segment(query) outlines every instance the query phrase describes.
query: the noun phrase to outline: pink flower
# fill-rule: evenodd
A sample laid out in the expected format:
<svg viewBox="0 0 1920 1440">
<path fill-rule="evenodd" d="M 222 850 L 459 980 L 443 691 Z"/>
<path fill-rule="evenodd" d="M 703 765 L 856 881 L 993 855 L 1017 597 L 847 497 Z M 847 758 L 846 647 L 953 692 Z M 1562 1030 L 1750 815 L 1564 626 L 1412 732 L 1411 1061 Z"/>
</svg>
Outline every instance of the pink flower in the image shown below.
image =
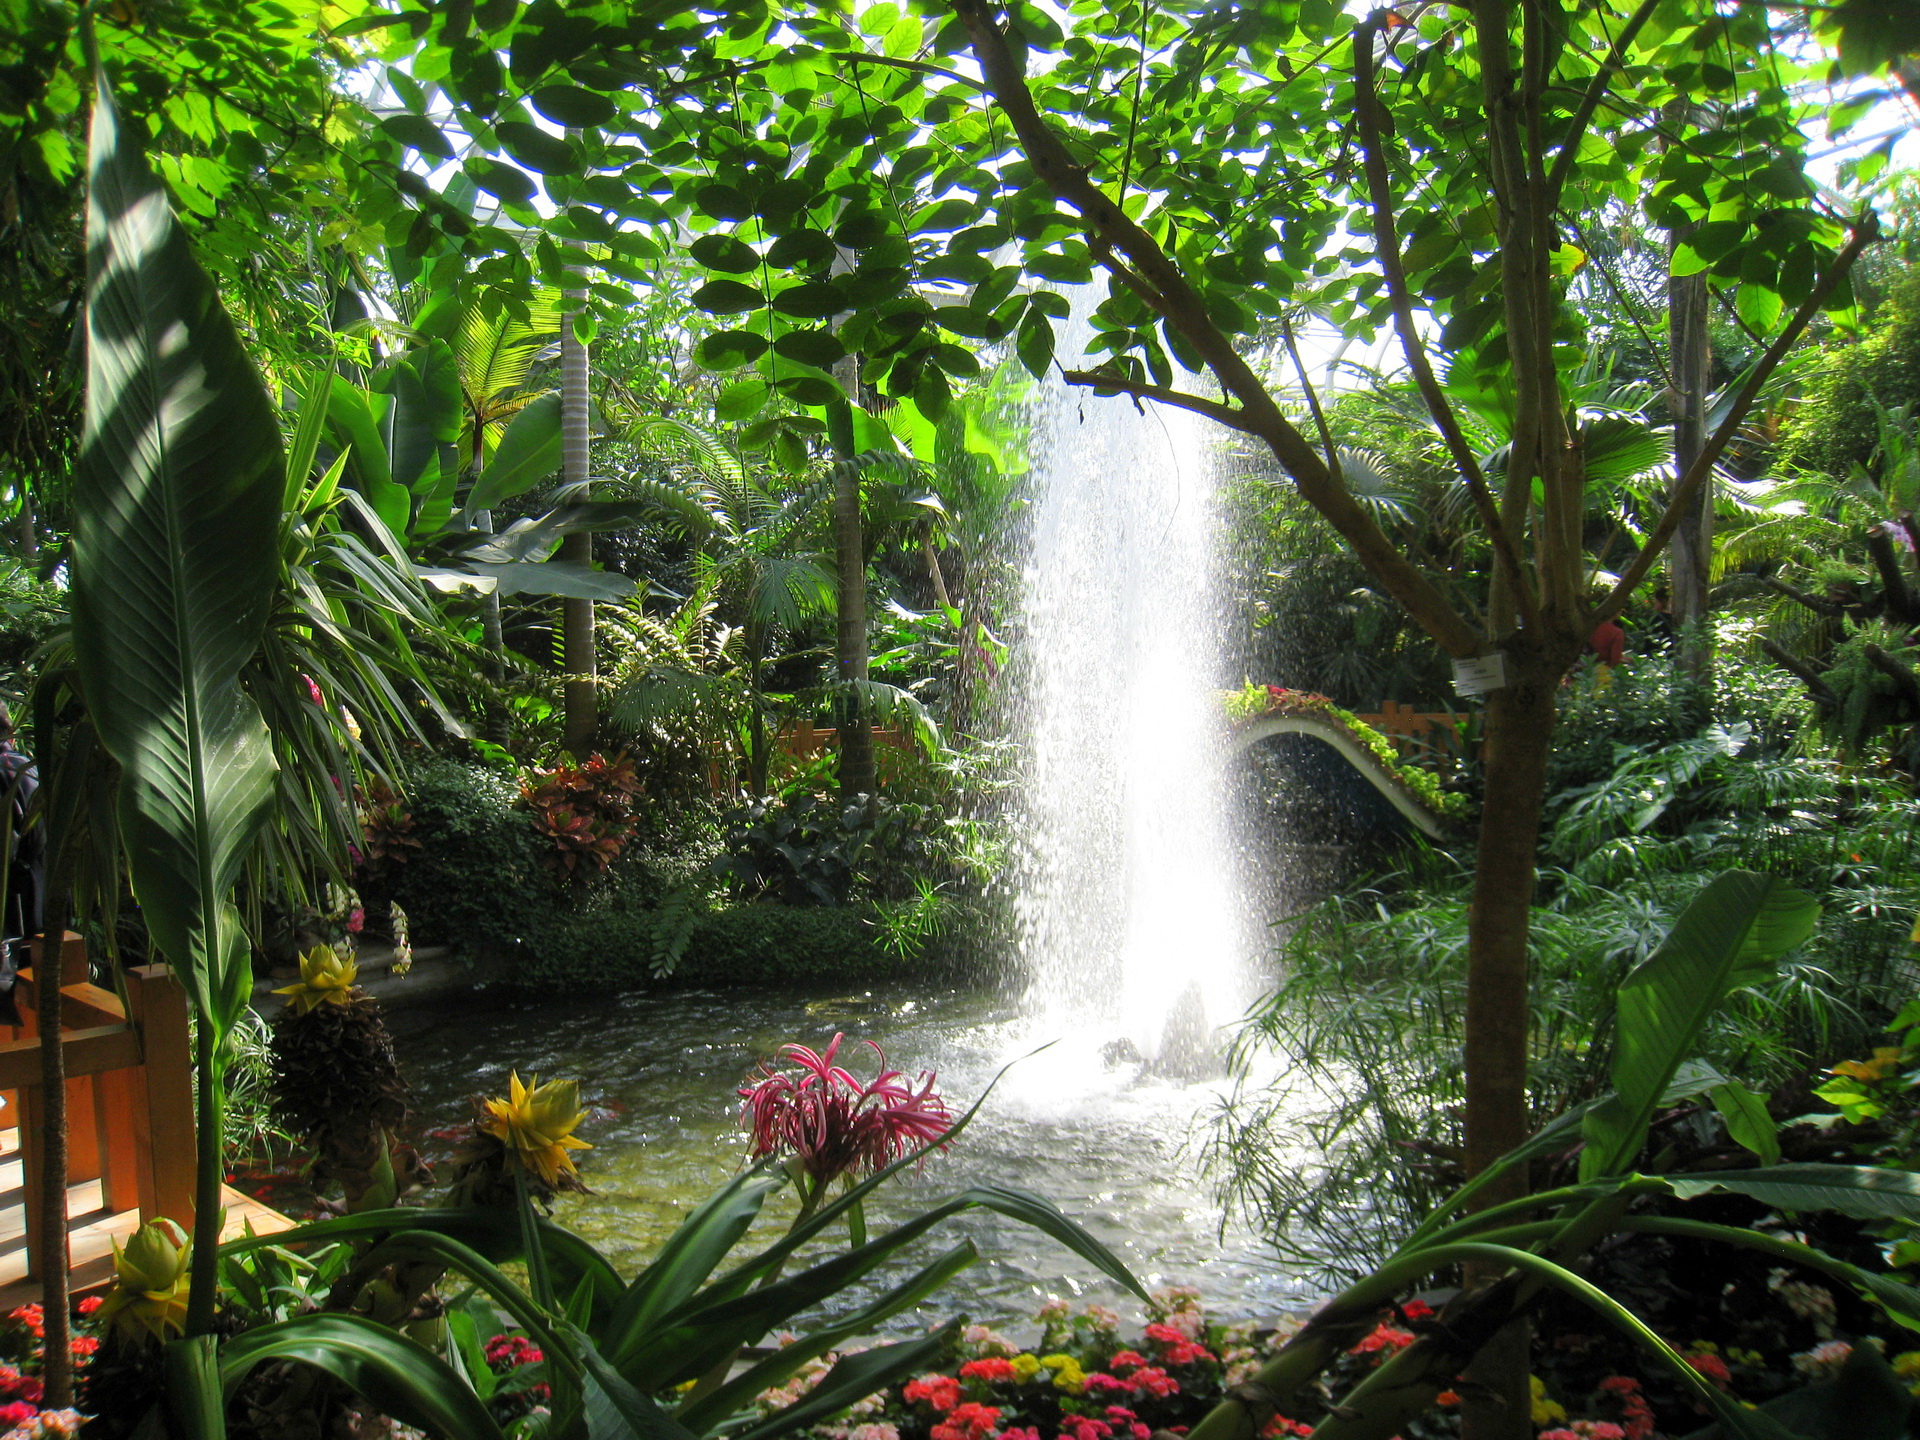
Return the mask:
<svg viewBox="0 0 1920 1440">
<path fill-rule="evenodd" d="M 310 676 L 302 675 L 307 687 L 308 693 L 314 705 L 322 710 L 326 708 L 323 694 L 316 682 Z"/>
<path fill-rule="evenodd" d="M 1150 1324 L 1144 1328 L 1145 1337 L 1154 1342 L 1159 1349 L 1162 1362 L 1167 1365 L 1180 1366 L 1214 1358 L 1211 1352 L 1170 1325 L 1164 1324 Z"/>
<path fill-rule="evenodd" d="M 9 1428 L 22 1424 L 35 1418 L 39 1413 L 37 1405 L 23 1401 L 15 1401 L 0 1407 L 0 1425 Z"/>
<path fill-rule="evenodd" d="M 867 1040 L 879 1063 L 879 1074 L 865 1085 L 834 1060 L 845 1036 L 837 1033 L 822 1054 L 798 1043 L 782 1047 L 781 1057 L 798 1065 L 798 1070 L 779 1070 L 765 1063 L 757 1080 L 738 1091 L 743 1100 L 742 1124 L 752 1132 L 754 1158 L 791 1153 L 817 1186 L 859 1170 L 876 1171 L 919 1144 L 939 1140 L 952 1126 L 952 1114 L 934 1090 L 934 1076 L 923 1073 L 917 1089 L 898 1071 L 887 1070 L 881 1048 Z"/>
<path fill-rule="evenodd" d="M 911 1382 L 904 1388 L 903 1397 L 910 1404 L 924 1401 L 936 1411 L 943 1414 L 954 1409 L 961 1401 L 961 1386 L 956 1378 L 938 1374 L 927 1374 Z"/>
<path fill-rule="evenodd" d="M 349 934 L 358 934 L 363 930 L 365 922 L 365 913 L 363 907 L 355 906 L 350 912 L 347 918 L 346 927 Z"/>
<path fill-rule="evenodd" d="M 1349 1354 L 1367 1354 L 1385 1349 L 1395 1352 L 1412 1343 L 1416 1337 L 1409 1332 L 1382 1323 L 1349 1350 Z"/>
<path fill-rule="evenodd" d="M 1731 1381 L 1730 1371 L 1725 1362 L 1717 1355 L 1705 1353 L 1685 1355 L 1686 1362 L 1700 1374 L 1716 1384 L 1723 1387 Z"/>
<path fill-rule="evenodd" d="M 1097 1399 L 1104 1395 L 1118 1395 L 1131 1397 L 1137 1388 L 1128 1380 L 1097 1371 L 1086 1375 L 1083 1383 L 1082 1396 L 1089 1399 Z"/>
<path fill-rule="evenodd" d="M 1162 1399 L 1180 1392 L 1180 1383 L 1159 1367 L 1143 1367 L 1127 1377 L 1138 1393 L 1142 1391 Z"/>
<path fill-rule="evenodd" d="M 1410 1299 L 1399 1307 L 1401 1315 L 1407 1322 L 1412 1323 L 1430 1318 L 1436 1313 L 1430 1305 L 1418 1299 Z"/>
<path fill-rule="evenodd" d="M 1114 1428 L 1108 1423 L 1085 1416 L 1066 1415 L 1061 1418 L 1060 1440 L 1111 1440 Z"/>
<path fill-rule="evenodd" d="M 104 1303 L 102 1296 L 90 1295 L 81 1299 L 76 1308 L 79 1315 L 83 1317 L 92 1316 Z"/>
<path fill-rule="evenodd" d="M 1148 1363 L 1145 1357 L 1132 1350 L 1123 1350 L 1114 1354 L 1108 1363 L 1108 1368 L 1117 1372 L 1123 1370 L 1145 1367 Z"/>
<path fill-rule="evenodd" d="M 1582 1440 L 1576 1431 L 1566 1428 L 1557 1428 L 1540 1432 L 1538 1440 Z"/>
</svg>

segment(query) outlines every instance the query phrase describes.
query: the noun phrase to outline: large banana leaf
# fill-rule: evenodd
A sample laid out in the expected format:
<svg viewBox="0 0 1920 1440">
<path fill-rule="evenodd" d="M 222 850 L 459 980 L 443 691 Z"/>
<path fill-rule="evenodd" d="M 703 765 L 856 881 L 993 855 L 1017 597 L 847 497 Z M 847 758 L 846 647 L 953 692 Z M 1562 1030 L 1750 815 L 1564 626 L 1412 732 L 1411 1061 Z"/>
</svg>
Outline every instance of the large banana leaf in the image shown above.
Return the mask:
<svg viewBox="0 0 1920 1440">
<path fill-rule="evenodd" d="M 469 510 L 491 510 L 505 500 L 516 497 L 558 471 L 561 458 L 560 397 L 555 393 L 532 400 L 509 422 L 491 458 L 469 494 L 466 504 Z"/>
<path fill-rule="evenodd" d="M 1680 1198 L 1690 1198 L 1714 1190 L 1745 1194 L 1769 1206 L 1792 1211 L 1833 1210 L 1856 1218 L 1920 1220 L 1920 1175 L 1876 1167 L 1795 1163 L 1747 1170 L 1663 1176 Z"/>
<path fill-rule="evenodd" d="M 1628 974 L 1618 990 L 1616 1043 L 1612 1066 L 1613 1096 L 1587 1113 L 1582 1128 L 1587 1141 L 1580 1170 L 1583 1179 L 1612 1174 L 1631 1163 L 1644 1141 L 1652 1116 L 1680 1065 L 1694 1054 L 1706 1022 L 1731 992 L 1765 977 L 1780 958 L 1808 937 L 1820 911 L 1812 898 L 1769 876 L 1733 870 L 1713 879 L 1694 898 L 1657 950 Z"/>
<path fill-rule="evenodd" d="M 121 126 L 105 82 L 97 87 L 90 162 L 86 419 L 75 476 L 72 608 L 76 666 L 99 738 L 121 766 L 120 811 L 133 887 L 159 950 L 185 978 L 200 1014 L 221 1034 L 245 1005 L 250 979 L 242 936 L 227 897 L 273 795 L 273 765 L 265 723 L 237 679 L 260 640 L 276 575 L 284 469 L 278 424 L 267 391 L 134 140 Z"/>
</svg>

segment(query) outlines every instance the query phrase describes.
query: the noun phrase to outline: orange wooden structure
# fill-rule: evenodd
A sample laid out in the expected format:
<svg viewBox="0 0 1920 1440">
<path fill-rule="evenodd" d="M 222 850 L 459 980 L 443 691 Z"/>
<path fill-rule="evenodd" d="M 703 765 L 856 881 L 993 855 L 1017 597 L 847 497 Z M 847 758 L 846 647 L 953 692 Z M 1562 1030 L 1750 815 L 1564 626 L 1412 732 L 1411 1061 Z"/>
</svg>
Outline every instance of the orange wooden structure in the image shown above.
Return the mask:
<svg viewBox="0 0 1920 1440">
<path fill-rule="evenodd" d="M 124 1236 L 148 1219 L 166 1217 L 191 1230 L 197 1153 L 187 996 L 164 964 L 129 969 L 125 1005 L 116 993 L 91 983 L 83 937 L 68 932 L 61 947 L 60 970 L 68 1116 L 68 1215 L 53 1219 L 43 1204 L 41 1062 L 35 986 L 42 948 L 34 941 L 35 968 L 21 971 L 14 997 L 24 1025 L 0 1028 L 0 1126 L 11 1125 L 19 1187 L 21 1224 L 0 1223 L 0 1304 L 18 1303 L 19 1282 L 38 1278 L 42 1237 L 48 1224 L 66 1222 L 70 1267 L 79 1285 L 106 1278 L 111 1239 Z M 249 1221 L 259 1230 L 282 1230 L 290 1221 L 228 1190 L 229 1229 Z"/>
<path fill-rule="evenodd" d="M 1383 700 L 1379 714 L 1359 714 L 1357 718 L 1385 736 L 1400 749 L 1405 749 L 1413 742 L 1422 739 L 1437 729 L 1445 729 L 1457 736 L 1460 717 L 1452 713 L 1420 712 L 1391 700 Z"/>
<path fill-rule="evenodd" d="M 810 716 L 779 729 L 772 741 L 774 756 L 802 762 L 815 760 L 833 749 L 838 741 L 835 727 L 816 728 Z M 741 767 L 739 757 L 725 741 L 714 741 L 709 748 L 708 778 L 711 794 L 726 796 L 739 792 L 742 783 L 737 774 Z M 914 738 L 901 728 L 872 727 L 874 746 L 912 753 L 916 747 Z"/>
</svg>

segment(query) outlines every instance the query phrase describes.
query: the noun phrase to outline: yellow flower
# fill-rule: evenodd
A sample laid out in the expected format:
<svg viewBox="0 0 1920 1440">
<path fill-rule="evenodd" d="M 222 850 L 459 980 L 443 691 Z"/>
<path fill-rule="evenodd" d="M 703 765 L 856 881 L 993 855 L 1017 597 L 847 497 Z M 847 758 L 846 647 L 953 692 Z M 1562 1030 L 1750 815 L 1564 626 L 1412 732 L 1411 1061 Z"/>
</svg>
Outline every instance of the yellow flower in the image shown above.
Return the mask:
<svg viewBox="0 0 1920 1440">
<path fill-rule="evenodd" d="M 357 964 L 351 957 L 342 955 L 329 946 L 318 946 L 301 956 L 299 982 L 276 989 L 273 993 L 287 996 L 296 1014 L 306 1014 L 325 1002 L 345 1006 L 350 1001 L 350 991 L 357 979 Z"/>
<path fill-rule="evenodd" d="M 1536 1376 L 1530 1376 L 1531 1421 L 1536 1427 L 1555 1422 L 1564 1422 L 1567 1418 L 1567 1412 L 1561 1404 L 1546 1397 L 1544 1381 Z"/>
<path fill-rule="evenodd" d="M 483 1128 L 504 1142 L 515 1157 L 548 1185 L 557 1185 L 562 1177 L 577 1172 L 568 1150 L 593 1148 L 570 1133 L 585 1119 L 575 1080 L 553 1080 L 542 1086 L 535 1077 L 532 1087 L 522 1084 L 515 1071 L 510 1077 L 510 1097 L 485 1101 L 488 1116 Z"/>
<path fill-rule="evenodd" d="M 129 1239 L 124 1250 L 114 1241 L 115 1284 L 96 1313 L 99 1324 L 110 1324 L 135 1341 L 148 1336 L 161 1343 L 184 1332 L 192 1242 L 175 1222 L 163 1218 L 143 1225 Z"/>
<path fill-rule="evenodd" d="M 1079 1364 L 1073 1357 L 1063 1354 L 1040 1357 L 1040 1364 L 1054 1372 L 1052 1382 L 1055 1388 L 1072 1395 L 1079 1395 L 1084 1390 L 1085 1376 Z"/>
<path fill-rule="evenodd" d="M 1010 1363 L 1016 1377 L 1022 1383 L 1032 1380 L 1042 1368 L 1041 1361 L 1031 1353 L 1022 1353 L 1014 1356 Z"/>
</svg>

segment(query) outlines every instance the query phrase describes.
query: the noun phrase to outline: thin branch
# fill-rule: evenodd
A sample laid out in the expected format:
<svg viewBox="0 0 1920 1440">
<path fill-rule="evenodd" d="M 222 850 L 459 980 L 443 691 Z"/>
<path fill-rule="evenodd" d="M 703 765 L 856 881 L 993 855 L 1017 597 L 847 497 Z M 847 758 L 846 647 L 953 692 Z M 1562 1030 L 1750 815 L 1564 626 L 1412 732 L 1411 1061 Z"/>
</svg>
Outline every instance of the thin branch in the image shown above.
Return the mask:
<svg viewBox="0 0 1920 1440">
<path fill-rule="evenodd" d="M 1329 469 L 1338 477 L 1342 469 L 1338 456 L 1338 450 L 1317 393 L 1310 380 L 1298 348 L 1290 318 L 1283 315 L 1280 321 L 1282 337 L 1322 443 Z"/>
<path fill-rule="evenodd" d="M 1602 101 L 1607 95 L 1614 77 L 1622 65 L 1628 48 L 1658 8 L 1662 0 L 1642 0 L 1595 73 L 1570 124 L 1547 178 L 1547 204 L 1557 209 L 1559 198 L 1569 177 L 1587 128 Z"/>
<path fill-rule="evenodd" d="M 1169 319 L 1239 407 L 1240 427 L 1265 441 L 1306 500 L 1348 542 L 1358 559 L 1444 650 L 1458 659 L 1481 654 L 1487 642 L 1479 628 L 1455 609 L 1422 571 L 1399 550 L 1331 471 L 1305 436 L 1288 421 L 1258 376 L 1208 314 L 1204 299 L 1159 244 L 1089 177 L 1039 111 L 989 0 L 950 0 L 964 25 L 986 84 L 1010 122 L 1036 177 L 1085 220 L 1093 237 L 1123 255 L 1142 281 L 1165 300 Z"/>
<path fill-rule="evenodd" d="M 1535 594 L 1507 530 L 1503 526 L 1480 464 L 1433 372 L 1417 330 L 1398 239 L 1389 175 L 1382 143 L 1382 125 L 1374 82 L 1373 41 L 1383 22 L 1378 12 L 1356 27 L 1353 41 L 1356 109 L 1363 167 L 1371 204 L 1376 252 L 1386 281 L 1396 331 L 1415 383 L 1463 479 L 1529 628 L 1537 627 L 1539 619 Z"/>
<path fill-rule="evenodd" d="M 1232 429 L 1262 438 L 1264 433 L 1246 420 L 1244 411 L 1196 395 L 1135 381 L 1103 371 L 1062 371 L 1066 383 L 1116 391 L 1140 399 L 1150 399 L 1208 417 Z"/>
<path fill-rule="evenodd" d="M 1771 640 L 1761 636 L 1759 643 L 1761 650 L 1776 664 L 1799 680 L 1817 703 L 1825 707 L 1838 706 L 1838 697 L 1815 669 Z"/>
<path fill-rule="evenodd" d="M 1770 576 L 1762 576 L 1761 581 L 1762 585 L 1813 612 L 1827 618 L 1841 618 L 1846 612 L 1845 607 L 1822 599 Z"/>
<path fill-rule="evenodd" d="M 991 95 L 987 86 L 976 80 L 954 71 L 921 61 L 876 55 L 865 51 L 838 52 L 851 63 L 867 63 L 881 65 L 951 80 L 983 95 Z"/>
<path fill-rule="evenodd" d="M 1913 668 L 1892 655 L 1879 645 L 1869 642 L 1862 646 L 1863 653 L 1869 662 L 1893 680 L 1900 693 L 1915 710 L 1920 710 L 1920 680 Z"/>
<path fill-rule="evenodd" d="M 1638 555 L 1592 617 L 1595 624 L 1619 615 L 1676 531 L 1681 520 L 1749 412 L 1761 390 L 1863 251 L 1879 237 L 1878 216 L 1869 208 L 1854 226 L 1850 237 L 1786 327 L 1749 372 L 1727 414 L 1673 490 L 1665 511 Z"/>
</svg>

